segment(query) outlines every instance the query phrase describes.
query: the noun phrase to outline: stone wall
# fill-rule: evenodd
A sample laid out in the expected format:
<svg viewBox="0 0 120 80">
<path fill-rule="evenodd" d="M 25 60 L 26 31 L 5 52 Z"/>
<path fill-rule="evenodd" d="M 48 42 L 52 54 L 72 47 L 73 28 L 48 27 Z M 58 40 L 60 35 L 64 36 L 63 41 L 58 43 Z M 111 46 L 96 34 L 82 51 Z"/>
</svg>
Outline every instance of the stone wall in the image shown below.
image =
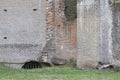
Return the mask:
<svg viewBox="0 0 120 80">
<path fill-rule="evenodd" d="M 51 57 L 68 60 L 73 58 L 76 59 L 77 39 L 77 23 L 76 16 L 77 18 L 76 10 L 76 0 L 31 0 L 13 0 L 15 1 L 9 0 L 5 0 L 0 2 L 0 17 L 1 15 L 0 22 L 0 34 L 1 32 L 0 39 L 1 37 L 0 44 L 0 62 L 8 63 L 10 63 L 5 65 L 13 66 L 17 63 L 18 64 L 23 64 L 24 62 L 33 60 L 38 61 L 42 54 L 41 52 L 47 52 Z M 73 10 L 70 15 L 69 14 L 69 12 L 71 8 L 73 9 Z M 72 1 L 75 2 L 73 5 L 74 6 L 71 6 L 72 2 Z M 67 3 L 67 2 L 71 3 L 69 6 Z M 67 16 L 71 16 L 70 20 L 69 17 Z"/>
<path fill-rule="evenodd" d="M 110 5 L 111 1 L 110 3 L 108 0 L 102 0 L 104 1 L 100 1 L 100 15 L 101 13 L 100 18 L 100 61 L 103 63 L 107 63 L 105 64 L 111 63 L 112 59 L 112 49 L 111 51 L 112 48 L 112 44 L 111 46 L 112 40 L 111 42 L 112 38 L 111 36 L 112 28 L 112 13 Z"/>
<path fill-rule="evenodd" d="M 120 5 L 119 7 L 120 3 L 116 3 L 118 4 L 113 5 L 113 23 L 114 27 L 112 29 L 112 40 L 113 44 L 112 42 L 113 48 L 113 57 L 118 60 L 120 60 L 120 35 L 119 37 L 120 33 Z"/>
<path fill-rule="evenodd" d="M 77 31 L 78 41 L 77 39 L 78 43 L 78 57 L 77 64 L 78 68 L 95 68 L 99 60 L 99 43 L 100 37 L 99 39 L 100 29 L 100 11 L 99 13 L 100 9 L 99 0 L 94 1 L 92 0 L 85 0 L 81 2 L 80 0 L 78 2 L 78 26 Z"/>
<path fill-rule="evenodd" d="M 116 0 L 114 1 L 110 0 L 112 1 L 109 1 L 109 4 L 107 0 L 103 1 L 101 1 L 101 18 L 100 33 L 101 31 L 100 36 L 100 43 L 101 41 L 100 46 L 101 44 L 100 48 L 101 52 L 100 50 L 100 61 L 104 63 L 109 63 L 113 65 L 120 66 L 119 55 L 120 57 L 119 52 L 119 16 L 118 18 L 119 14 L 118 15 L 119 11 L 119 7 L 120 8 L 118 4 L 119 4 L 119 0 L 116 3 Z"/>
<path fill-rule="evenodd" d="M 112 64 L 120 66 L 120 49 L 119 51 L 120 47 L 120 36 L 119 38 L 120 30 L 120 20 L 119 22 L 120 16 L 120 8 L 119 4 L 120 6 L 120 1 L 119 0 L 113 5 L 112 5 L 111 9 L 112 7 L 112 13 L 113 17 L 112 15 L 113 19 L 112 17 L 113 21 L 112 24 L 113 22 L 111 37 L 112 35 L 112 45 L 111 43 L 112 47 L 112 55 L 113 59 Z"/>
<path fill-rule="evenodd" d="M 81 1 L 79 0 L 78 3 L 78 15 L 79 13 L 78 20 L 78 40 L 78 59 L 77 63 L 79 68 L 92 67 L 92 68 L 95 67 L 95 63 L 96 64 L 99 62 L 101 62 L 105 64 L 110 64 L 118 66 L 120 66 L 120 62 L 119 39 L 119 25 L 119 13 L 120 11 L 119 0 L 114 0 L 116 1 L 110 0 L 97 0 L 98 2 L 98 3 L 94 0 L 87 0 Z M 97 8 L 96 4 L 99 4 L 98 6 Z"/>
<path fill-rule="evenodd" d="M 9 0 L 5 0 L 0 2 L 0 18 L 1 16 L 0 21 L 0 35 L 1 33 L 0 38 L 1 38 L 0 42 L 1 46 L 3 44 L 43 44 L 44 46 L 45 40 L 45 27 L 42 26 L 46 26 L 45 18 L 45 14 L 44 9 L 46 8 L 44 8 L 42 0 L 13 0 L 15 1 Z"/>
<path fill-rule="evenodd" d="M 43 0 L 7 0 L 3 0 L 1 1 L 0 2 L 0 38 L 0 62 L 9 63 L 23 63 L 30 60 L 37 60 L 38 57 L 41 56 L 41 52 L 46 42 L 46 20 L 45 5 L 45 1 Z"/>
</svg>

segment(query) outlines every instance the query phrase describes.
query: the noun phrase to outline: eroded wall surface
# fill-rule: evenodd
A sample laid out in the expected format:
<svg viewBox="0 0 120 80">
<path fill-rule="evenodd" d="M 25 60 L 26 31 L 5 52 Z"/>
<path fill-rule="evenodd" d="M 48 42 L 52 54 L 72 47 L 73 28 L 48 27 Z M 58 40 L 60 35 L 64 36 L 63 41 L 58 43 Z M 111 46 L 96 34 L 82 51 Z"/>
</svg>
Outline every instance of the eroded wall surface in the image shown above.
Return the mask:
<svg viewBox="0 0 120 80">
<path fill-rule="evenodd" d="M 73 59 L 71 60 L 76 60 L 77 58 L 76 59 L 77 53 L 76 55 L 77 51 L 77 21 L 76 17 L 77 17 L 76 11 L 77 13 L 76 8 L 77 10 L 76 4 L 77 4 L 75 0 L 55 0 L 55 29 L 56 33 L 55 37 L 56 41 L 56 50 L 57 48 L 56 52 L 55 57 L 62 59 L 68 60 Z"/>
</svg>

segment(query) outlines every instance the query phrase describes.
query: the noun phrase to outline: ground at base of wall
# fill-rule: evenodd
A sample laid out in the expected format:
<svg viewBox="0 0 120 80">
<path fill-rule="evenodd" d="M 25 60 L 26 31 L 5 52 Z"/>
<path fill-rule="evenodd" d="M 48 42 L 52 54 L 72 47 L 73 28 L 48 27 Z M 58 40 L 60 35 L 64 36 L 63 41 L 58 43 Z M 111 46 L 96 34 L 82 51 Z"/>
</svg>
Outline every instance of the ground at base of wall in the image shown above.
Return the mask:
<svg viewBox="0 0 120 80">
<path fill-rule="evenodd" d="M 119 71 L 118 73 L 114 72 L 101 72 L 90 70 L 78 70 L 71 68 L 63 67 L 65 68 L 60 68 L 56 67 L 48 68 L 37 69 L 29 70 L 21 70 L 11 69 L 6 67 L 2 65 L 0 65 L 0 80 L 119 80 L 120 78 L 119 74 L 120 75 Z"/>
</svg>

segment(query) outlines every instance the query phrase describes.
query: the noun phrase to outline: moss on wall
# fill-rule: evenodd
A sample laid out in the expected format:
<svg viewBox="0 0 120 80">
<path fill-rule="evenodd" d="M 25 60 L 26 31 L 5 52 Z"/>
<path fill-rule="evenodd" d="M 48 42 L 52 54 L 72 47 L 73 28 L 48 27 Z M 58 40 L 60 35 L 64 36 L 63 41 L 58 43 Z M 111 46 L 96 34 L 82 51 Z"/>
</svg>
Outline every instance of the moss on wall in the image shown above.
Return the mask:
<svg viewBox="0 0 120 80">
<path fill-rule="evenodd" d="M 69 21 L 74 21 L 77 17 L 77 0 L 64 0 L 65 8 L 64 12 L 65 14 L 66 20 Z"/>
</svg>

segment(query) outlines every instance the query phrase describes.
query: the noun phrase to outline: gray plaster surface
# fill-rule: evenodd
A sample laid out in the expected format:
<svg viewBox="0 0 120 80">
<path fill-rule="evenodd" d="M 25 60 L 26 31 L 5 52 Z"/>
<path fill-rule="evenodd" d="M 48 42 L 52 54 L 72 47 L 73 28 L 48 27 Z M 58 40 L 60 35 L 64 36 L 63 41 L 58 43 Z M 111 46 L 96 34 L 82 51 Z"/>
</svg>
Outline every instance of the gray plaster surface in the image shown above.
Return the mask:
<svg viewBox="0 0 120 80">
<path fill-rule="evenodd" d="M 86 4 L 87 0 L 86 0 L 82 2 L 79 2 L 78 5 L 78 27 L 77 31 L 78 30 L 77 32 L 78 36 L 77 34 L 78 38 L 78 54 L 77 67 L 80 68 L 95 68 L 99 60 L 99 32 L 100 34 L 99 30 L 100 26 L 99 22 L 100 24 L 99 15 L 99 3 L 95 2 L 95 3 L 93 3 L 94 1 L 91 0 L 87 2 L 91 2 L 89 3 L 91 4 L 87 3 Z"/>
<path fill-rule="evenodd" d="M 46 19 L 45 12 L 45 7 L 44 0 L 0 0 L 0 62 L 18 63 L 24 62 L 30 60 L 35 60 L 41 55 L 41 51 L 46 42 L 45 37 L 46 34 L 45 31 L 46 24 L 45 19 Z"/>
</svg>

